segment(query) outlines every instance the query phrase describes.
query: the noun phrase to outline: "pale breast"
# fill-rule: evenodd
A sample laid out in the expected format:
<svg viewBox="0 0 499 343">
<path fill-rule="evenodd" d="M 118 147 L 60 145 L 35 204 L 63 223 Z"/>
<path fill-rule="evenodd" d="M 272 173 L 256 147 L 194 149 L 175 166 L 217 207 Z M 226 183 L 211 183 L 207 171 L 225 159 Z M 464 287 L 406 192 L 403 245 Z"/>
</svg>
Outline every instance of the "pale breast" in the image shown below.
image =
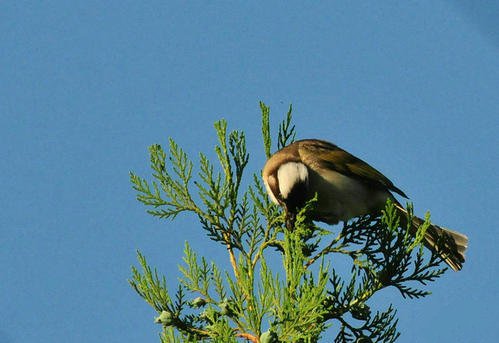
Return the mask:
<svg viewBox="0 0 499 343">
<path fill-rule="evenodd" d="M 335 223 L 339 221 L 345 221 L 354 217 L 370 213 L 376 209 L 381 209 L 390 193 L 385 190 L 376 190 L 369 187 L 357 179 L 346 176 L 333 170 L 322 170 L 320 175 L 314 171 L 309 171 L 309 189 L 311 193 L 310 198 L 317 192 L 318 196 L 318 205 L 317 210 L 320 220 L 330 223 Z"/>
</svg>

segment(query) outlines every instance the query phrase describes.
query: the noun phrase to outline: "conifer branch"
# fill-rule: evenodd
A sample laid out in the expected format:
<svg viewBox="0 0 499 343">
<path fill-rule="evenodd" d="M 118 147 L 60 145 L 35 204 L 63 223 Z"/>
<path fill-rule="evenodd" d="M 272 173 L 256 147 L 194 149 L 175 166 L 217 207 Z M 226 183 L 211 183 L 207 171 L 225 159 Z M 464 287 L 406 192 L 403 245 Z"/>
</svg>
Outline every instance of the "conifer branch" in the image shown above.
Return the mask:
<svg viewBox="0 0 499 343">
<path fill-rule="evenodd" d="M 320 338 L 335 337 L 333 342 L 394 342 L 398 337 L 396 311 L 390 304 L 387 309 L 371 310 L 370 301 L 379 292 L 388 287 L 396 288 L 404 298 L 417 299 L 431 294 L 426 287 L 446 272 L 441 255 L 423 250 L 422 243 L 425 231 L 430 226 L 429 213 L 415 235 L 399 223 L 412 221 L 412 204 L 407 206 L 408 217 L 401 221 L 392 203 L 388 202 L 381 217 L 364 216 L 335 227 L 321 228 L 309 218 L 317 199 L 310 200 L 291 222 L 279 207 L 270 200 L 257 172 L 250 176 L 247 188 L 243 189 L 246 168 L 249 160 L 244 133 L 236 130 L 228 132 L 226 120 L 214 123 L 218 142 L 214 149 L 219 163 L 214 163 L 203 153 L 199 152 L 199 162 L 195 165 L 177 143 L 170 139 L 167 152 L 158 143 L 149 148 L 152 182 L 130 172 L 130 180 L 140 202 L 147 206 L 148 213 L 159 218 L 172 219 L 183 213 L 194 214 L 208 238 L 224 246 L 228 253 L 228 267 L 232 273 L 194 252 L 189 243 L 185 244 L 183 263 L 179 267 L 181 276 L 175 292 L 169 290 L 166 277 L 150 266 L 143 255 L 138 251 L 139 268 L 133 267 L 130 285 L 157 313 L 156 323 L 162 325 L 161 342 L 237 342 L 246 341 L 262 343 L 277 342 L 319 342 Z M 291 105 L 284 119 L 278 126 L 277 149 L 296 140 Z M 270 130 L 270 109 L 261 101 L 263 146 L 265 155 L 270 156 L 272 145 Z M 351 275 L 341 275 L 335 269 L 335 256 L 347 256 L 351 261 Z M 269 261 L 281 259 L 281 269 Z"/>
</svg>

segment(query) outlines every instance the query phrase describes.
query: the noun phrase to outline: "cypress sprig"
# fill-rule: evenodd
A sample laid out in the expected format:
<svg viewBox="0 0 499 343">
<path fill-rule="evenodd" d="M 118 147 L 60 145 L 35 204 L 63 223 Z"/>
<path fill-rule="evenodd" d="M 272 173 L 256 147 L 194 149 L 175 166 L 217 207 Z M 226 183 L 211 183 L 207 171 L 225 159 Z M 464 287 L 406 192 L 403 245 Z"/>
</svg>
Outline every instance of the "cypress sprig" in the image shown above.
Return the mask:
<svg viewBox="0 0 499 343">
<path fill-rule="evenodd" d="M 181 275 L 176 286 L 149 265 L 144 256 L 138 251 L 139 268 L 132 267 L 131 286 L 157 313 L 155 322 L 161 325 L 160 342 L 317 342 L 321 341 L 348 342 L 394 342 L 398 337 L 396 311 L 391 305 L 384 309 L 373 309 L 372 298 L 385 288 L 394 287 L 404 298 L 415 299 L 430 295 L 427 285 L 441 276 L 446 270 L 440 257 L 423 249 L 422 244 L 425 231 L 430 225 L 429 213 L 415 235 L 399 223 L 410 223 L 413 215 L 412 204 L 407 205 L 408 218 L 399 218 L 393 204 L 388 202 L 381 217 L 364 216 L 335 227 L 322 227 L 311 221 L 309 213 L 314 209 L 316 198 L 309 201 L 293 220 L 292 225 L 281 209 L 271 202 L 257 172 L 247 176 L 246 171 L 249 160 L 244 132 L 234 130 L 229 132 L 227 122 L 223 120 L 214 123 L 218 142 L 214 149 L 218 161 L 211 161 L 206 153 L 200 152 L 198 163 L 194 163 L 179 145 L 170 138 L 167 151 L 158 144 L 152 145 L 149 150 L 152 181 L 130 172 L 130 180 L 140 202 L 147 206 L 147 212 L 156 217 L 174 220 L 180 213 L 189 212 L 195 214 L 207 237 L 222 245 L 228 256 L 228 264 L 221 266 L 198 254 L 185 242 L 184 259 L 178 268 Z M 296 140 L 291 105 L 283 120 L 278 126 L 276 139 L 278 149 Z M 270 108 L 261 102 L 263 149 L 268 158 L 272 149 Z M 350 273 L 339 273 L 338 256 L 347 256 Z M 243 184 L 249 184 L 245 190 Z"/>
</svg>

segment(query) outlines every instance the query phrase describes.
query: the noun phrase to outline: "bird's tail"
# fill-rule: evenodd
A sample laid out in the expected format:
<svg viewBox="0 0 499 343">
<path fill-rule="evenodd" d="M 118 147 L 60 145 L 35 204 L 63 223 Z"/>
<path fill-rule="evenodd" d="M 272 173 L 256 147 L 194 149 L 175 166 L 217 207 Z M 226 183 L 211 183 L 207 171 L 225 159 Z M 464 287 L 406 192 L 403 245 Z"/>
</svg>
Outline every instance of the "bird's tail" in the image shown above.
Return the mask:
<svg viewBox="0 0 499 343">
<path fill-rule="evenodd" d="M 426 231 L 424 238 L 424 245 L 433 252 L 438 253 L 442 258 L 454 271 L 458 271 L 462 269 L 462 266 L 465 261 L 465 256 L 464 254 L 468 245 L 468 237 L 465 235 L 455 231 L 432 224 L 431 224 Z M 419 217 L 413 216 L 411 226 L 412 233 L 415 234 L 418 229 L 425 221 Z M 407 210 L 400 204 L 396 203 L 395 205 L 400 214 L 401 223 L 404 223 L 404 219 L 407 218 Z"/>
</svg>

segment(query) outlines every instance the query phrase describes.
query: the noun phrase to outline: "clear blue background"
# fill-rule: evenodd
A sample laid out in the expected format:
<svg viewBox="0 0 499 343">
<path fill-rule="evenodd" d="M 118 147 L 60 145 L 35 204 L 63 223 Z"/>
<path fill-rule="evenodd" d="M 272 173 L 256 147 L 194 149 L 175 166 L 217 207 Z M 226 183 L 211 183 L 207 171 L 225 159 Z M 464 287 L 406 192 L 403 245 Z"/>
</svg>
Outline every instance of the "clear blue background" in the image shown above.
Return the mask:
<svg viewBox="0 0 499 343">
<path fill-rule="evenodd" d="M 333 141 L 380 169 L 411 197 L 419 214 L 431 209 L 433 220 L 470 235 L 468 261 L 461 273 L 450 273 L 429 288 L 435 293 L 422 301 L 403 300 L 394 292 L 381 293 L 374 303 L 383 308 L 392 302 L 399 308 L 401 342 L 491 342 L 499 337 L 498 217 L 499 41 L 499 5 L 493 1 L 457 1 L 382 2 L 344 1 L 311 5 L 298 2 L 247 2 L 117 1 L 113 2 L 3 1 L 0 5 L 0 173 L 0 342 L 158 342 L 159 327 L 153 324 L 154 311 L 126 284 L 138 248 L 175 284 L 184 241 L 189 240 L 204 255 L 225 261 L 225 250 L 205 238 L 194 217 L 182 215 L 176 222 L 160 221 L 148 216 L 135 198 L 127 177 L 130 170 L 148 176 L 147 146 L 174 138 L 195 159 L 199 151 L 211 152 L 216 141 L 212 124 L 221 117 L 228 119 L 230 127 L 246 130 L 251 157 L 250 172 L 258 172 L 265 161 L 260 138 L 259 99 L 271 106 L 274 125 L 280 120 L 292 102 L 299 138 L 317 137 Z"/>
</svg>

